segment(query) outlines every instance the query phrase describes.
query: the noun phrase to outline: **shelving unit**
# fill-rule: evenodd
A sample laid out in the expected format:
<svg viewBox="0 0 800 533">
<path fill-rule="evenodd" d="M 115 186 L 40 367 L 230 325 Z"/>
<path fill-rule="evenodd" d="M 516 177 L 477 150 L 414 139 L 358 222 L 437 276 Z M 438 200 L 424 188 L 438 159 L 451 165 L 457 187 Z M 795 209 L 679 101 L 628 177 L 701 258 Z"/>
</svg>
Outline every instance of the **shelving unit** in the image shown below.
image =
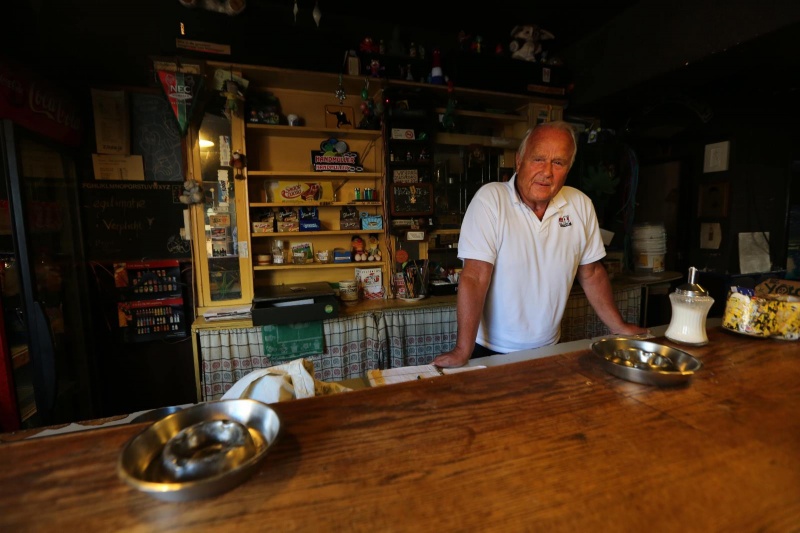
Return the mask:
<svg viewBox="0 0 800 533">
<path fill-rule="evenodd" d="M 241 74 L 252 82 L 249 90 L 268 92 L 278 100 L 283 114 L 298 114 L 303 124 L 298 126 L 245 123 L 245 147 L 248 159 L 247 180 L 247 215 L 251 223 L 271 211 L 277 215 L 283 209 L 316 208 L 320 230 L 280 232 L 255 232 L 251 226 L 248 230 L 251 256 L 272 254 L 277 242 L 283 243 L 284 263 L 263 265 L 253 263 L 252 272 L 254 289 L 263 286 L 319 281 L 336 282 L 354 277 L 355 267 L 383 267 L 385 284 L 388 288 L 389 270 L 386 262 L 323 263 L 317 260 L 316 251 L 327 250 L 330 262 L 336 249 L 351 252 L 351 238 L 358 235 L 366 243 L 369 234 L 378 234 L 380 247 L 385 250 L 385 215 L 382 195 L 384 173 L 382 131 L 352 128 L 333 128 L 325 125 L 329 106 L 351 107 L 355 116 L 360 110 L 348 99 L 340 103 L 334 93 L 335 85 L 324 91 L 295 84 L 271 69 L 247 66 Z M 355 152 L 359 157 L 354 171 L 315 171 L 312 165 L 312 153 L 319 153 L 331 139 L 347 144 L 346 152 L 328 152 L 332 155 Z M 382 229 L 340 229 L 341 210 L 347 207 L 353 207 L 360 216 L 380 217 L 384 222 Z M 312 200 L 284 199 L 279 192 L 297 183 L 301 188 L 314 187 L 322 197 Z M 309 242 L 314 253 L 304 264 L 292 264 L 291 246 Z M 356 197 L 356 190 L 374 189 L 374 199 L 368 201 Z"/>
<path fill-rule="evenodd" d="M 502 171 L 512 169 L 517 146 L 528 127 L 539 122 L 560 119 L 566 101 L 523 94 L 511 94 L 422 83 L 259 66 L 209 62 L 207 68 L 228 70 L 248 80 L 247 97 L 268 95 L 279 104 L 279 116 L 299 115 L 301 125 L 250 123 L 247 112 L 230 122 L 230 151 L 239 150 L 247 156 L 246 180 L 234 180 L 231 231 L 236 227 L 238 248 L 222 259 L 195 253 L 200 260 L 201 285 L 214 285 L 209 279 L 213 272 L 221 271 L 237 277 L 240 290 L 222 304 L 249 303 L 257 287 L 311 281 L 335 282 L 354 277 L 354 268 L 380 266 L 388 292 L 393 268 L 389 252 L 398 249 L 396 239 L 405 237 L 406 232 L 392 228 L 392 220 L 409 218 L 425 232 L 425 241 L 401 244 L 416 259 L 425 259 L 429 252 L 455 257 L 460 220 L 472 195 L 481 184 L 502 178 Z M 310 242 L 314 250 L 350 250 L 354 235 L 366 241 L 369 234 L 377 234 L 383 258 L 380 262 L 321 263 L 292 264 L 289 256 L 283 264 L 258 264 L 253 258 L 271 253 L 275 241 L 283 241 L 285 250 L 295 243 Z M 375 101 L 419 95 L 408 113 L 384 114 L 383 130 L 331 127 L 327 106 L 352 107 L 352 126 L 359 125 L 361 96 L 363 89 Z M 272 232 L 255 231 L 252 223 L 267 211 L 316 207 L 320 229 L 312 231 Z M 346 142 L 348 151 L 359 153 L 358 172 L 314 172 L 310 155 L 329 139 Z M 407 217 L 392 213 L 392 185 L 409 177 L 414 171 L 421 189 L 430 190 L 432 206 Z M 317 184 L 326 190 L 326 198 L 285 201 L 275 196 L 280 184 Z M 369 217 L 382 217 L 381 230 L 341 229 L 339 223 L 340 211 L 349 206 Z M 207 213 L 193 209 L 194 226 L 208 227 Z M 414 129 L 414 138 L 392 138 L 391 128 Z M 199 307 L 215 306 L 206 289 L 199 291 Z M 355 197 L 355 188 L 375 190 L 372 201 Z M 454 127 L 444 128 L 439 122 L 449 108 Z M 196 137 L 191 145 L 198 152 Z M 342 90 L 347 98 L 338 100 Z M 208 237 L 202 233 L 199 242 Z"/>
</svg>

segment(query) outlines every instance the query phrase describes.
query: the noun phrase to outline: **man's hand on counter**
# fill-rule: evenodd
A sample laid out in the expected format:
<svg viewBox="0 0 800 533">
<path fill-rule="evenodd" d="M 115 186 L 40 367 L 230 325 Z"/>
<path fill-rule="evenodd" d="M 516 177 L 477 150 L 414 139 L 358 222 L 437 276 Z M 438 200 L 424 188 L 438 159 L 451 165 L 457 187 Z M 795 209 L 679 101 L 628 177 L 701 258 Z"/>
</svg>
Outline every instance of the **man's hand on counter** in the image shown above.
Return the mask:
<svg viewBox="0 0 800 533">
<path fill-rule="evenodd" d="M 437 356 L 432 362 L 433 365 L 443 368 L 450 368 L 464 366 L 469 360 L 471 355 L 471 351 L 462 350 L 457 345 L 456 348 L 449 352 L 445 352 Z"/>
</svg>

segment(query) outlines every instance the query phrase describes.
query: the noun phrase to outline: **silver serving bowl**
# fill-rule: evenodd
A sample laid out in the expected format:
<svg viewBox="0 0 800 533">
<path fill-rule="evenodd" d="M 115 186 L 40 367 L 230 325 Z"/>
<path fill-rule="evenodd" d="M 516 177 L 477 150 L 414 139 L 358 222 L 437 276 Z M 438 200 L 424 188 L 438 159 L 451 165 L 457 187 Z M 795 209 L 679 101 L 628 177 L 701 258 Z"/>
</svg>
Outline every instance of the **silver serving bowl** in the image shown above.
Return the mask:
<svg viewBox="0 0 800 533">
<path fill-rule="evenodd" d="M 281 422 L 274 410 L 264 403 L 247 399 L 237 399 L 202 403 L 182 410 L 158 420 L 127 442 L 119 457 L 117 471 L 120 478 L 129 485 L 158 499 L 170 501 L 183 501 L 213 496 L 237 486 L 252 474 L 278 436 Z"/>
<path fill-rule="evenodd" d="M 648 341 L 621 337 L 609 337 L 597 341 L 591 344 L 591 351 L 597 355 L 604 369 L 611 374 L 622 379 L 642 384 L 662 386 L 675 386 L 687 383 L 695 373 L 702 368 L 702 362 L 686 352 L 664 345 Z"/>
<path fill-rule="evenodd" d="M 130 421 L 130 424 L 146 422 L 154 422 L 183 409 L 181 406 L 168 406 L 166 407 L 162 407 L 147 411 L 137 416 Z"/>
</svg>

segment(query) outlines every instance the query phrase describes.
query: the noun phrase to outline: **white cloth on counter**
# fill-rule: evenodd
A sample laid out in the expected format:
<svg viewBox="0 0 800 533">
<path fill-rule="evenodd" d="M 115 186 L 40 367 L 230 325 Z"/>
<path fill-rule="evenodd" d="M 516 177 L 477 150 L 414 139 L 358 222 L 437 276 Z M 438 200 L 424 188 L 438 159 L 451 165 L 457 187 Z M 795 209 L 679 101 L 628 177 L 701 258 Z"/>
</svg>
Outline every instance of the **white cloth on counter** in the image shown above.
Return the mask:
<svg viewBox="0 0 800 533">
<path fill-rule="evenodd" d="M 314 372 L 313 362 L 305 359 L 297 359 L 290 362 L 251 372 L 233 384 L 229 390 L 222 396 L 221 400 L 238 399 L 253 399 L 266 404 L 350 391 L 353 390 L 335 383 L 329 383 L 316 380 L 313 376 Z"/>
</svg>

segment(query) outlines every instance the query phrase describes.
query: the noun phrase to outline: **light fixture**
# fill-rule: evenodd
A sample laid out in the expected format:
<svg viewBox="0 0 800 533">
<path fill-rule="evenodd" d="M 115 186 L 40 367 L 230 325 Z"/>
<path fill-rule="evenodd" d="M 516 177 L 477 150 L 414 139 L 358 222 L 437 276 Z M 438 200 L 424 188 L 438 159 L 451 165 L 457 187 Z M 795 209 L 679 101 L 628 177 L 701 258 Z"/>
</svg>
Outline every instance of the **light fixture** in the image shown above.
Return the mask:
<svg viewBox="0 0 800 533">
<path fill-rule="evenodd" d="M 209 148 L 214 146 L 214 142 L 209 140 L 204 139 L 200 138 L 202 139 L 199 139 L 199 146 L 201 149 L 204 148 Z"/>
<path fill-rule="evenodd" d="M 317 27 L 319 27 L 321 16 L 321 11 L 319 7 L 319 2 L 320 1 L 316 0 L 314 9 L 313 9 L 312 13 L 312 17 L 316 23 Z"/>
</svg>

